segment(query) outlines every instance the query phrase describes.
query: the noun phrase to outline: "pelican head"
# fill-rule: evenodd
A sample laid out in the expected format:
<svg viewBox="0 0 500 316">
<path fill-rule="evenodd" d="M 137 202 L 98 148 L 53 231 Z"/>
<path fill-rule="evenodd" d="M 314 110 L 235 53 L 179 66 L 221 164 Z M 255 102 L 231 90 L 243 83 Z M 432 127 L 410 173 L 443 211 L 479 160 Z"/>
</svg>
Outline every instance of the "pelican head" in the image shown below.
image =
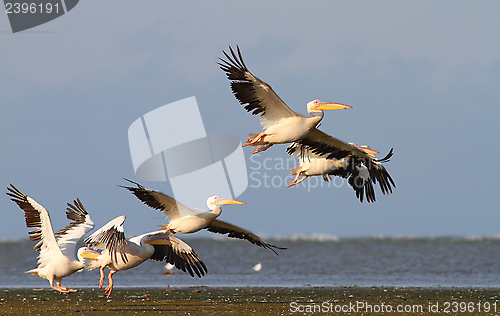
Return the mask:
<svg viewBox="0 0 500 316">
<path fill-rule="evenodd" d="M 316 113 L 322 113 L 323 110 L 338 110 L 352 108 L 352 106 L 347 105 L 338 103 L 324 102 L 320 100 L 312 100 L 314 101 L 310 101 L 307 105 L 307 110 L 309 114 L 313 115 Z"/>
<path fill-rule="evenodd" d="M 171 245 L 175 243 L 167 236 L 157 235 L 148 235 L 146 239 L 145 238 L 145 243 L 153 245 Z"/>
<path fill-rule="evenodd" d="M 369 156 L 373 158 L 375 158 L 374 154 L 378 154 L 381 152 L 372 149 L 367 145 L 358 145 L 355 143 L 349 143 L 349 144 L 358 148 L 362 150 Z"/>
<path fill-rule="evenodd" d="M 236 200 L 224 198 L 222 198 L 218 196 L 213 196 L 207 199 L 207 206 L 210 208 L 215 205 L 215 206 L 228 205 L 234 205 L 245 204 L 247 203 Z"/>
<path fill-rule="evenodd" d="M 80 261 L 84 261 L 79 258 L 90 259 L 94 259 L 100 255 L 100 253 L 92 250 L 90 248 L 86 247 L 82 247 L 78 249 L 77 253 L 77 257 L 78 257 Z"/>
</svg>

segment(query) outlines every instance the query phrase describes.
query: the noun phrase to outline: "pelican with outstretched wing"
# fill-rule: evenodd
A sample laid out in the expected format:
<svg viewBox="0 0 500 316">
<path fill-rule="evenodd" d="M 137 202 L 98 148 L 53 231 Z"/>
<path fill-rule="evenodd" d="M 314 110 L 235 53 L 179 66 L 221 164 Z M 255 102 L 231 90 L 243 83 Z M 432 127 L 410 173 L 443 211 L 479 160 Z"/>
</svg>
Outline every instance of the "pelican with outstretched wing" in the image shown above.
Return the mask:
<svg viewBox="0 0 500 316">
<path fill-rule="evenodd" d="M 220 58 L 219 66 L 226 74 L 231 83 L 232 92 L 245 109 L 255 115 L 259 115 L 264 131 L 258 134 L 250 134 L 248 140 L 243 146 L 251 145 L 257 148 L 252 152 L 255 153 L 265 150 L 274 144 L 283 143 L 297 143 L 301 145 L 296 149 L 302 152 L 302 156 L 307 155 L 306 151 L 322 156 L 327 159 L 335 159 L 340 160 L 347 157 L 353 157 L 358 161 L 361 161 L 368 172 L 373 183 L 379 182 L 384 195 L 392 192 L 391 185 L 395 187 L 395 183 L 386 170 L 372 154 L 366 153 L 363 149 L 332 137 L 320 131 L 317 127 L 324 115 L 323 110 L 334 110 L 350 108 L 351 106 L 335 103 L 328 103 L 317 100 L 309 102 L 307 108 L 312 117 L 307 117 L 290 109 L 268 84 L 253 75 L 245 65 L 238 46 L 236 52 L 229 46 L 229 53 L 223 52 L 226 59 Z M 364 172 L 363 166 L 359 172 Z M 356 166 L 360 166 L 359 162 L 356 162 Z"/>
<path fill-rule="evenodd" d="M 69 225 L 54 234 L 49 214 L 47 210 L 33 199 L 23 193 L 11 184 L 7 193 L 11 198 L 25 213 L 26 226 L 34 229 L 29 232 L 30 240 L 39 242 L 35 245 L 34 250 L 39 251 L 38 262 L 38 267 L 25 272 L 48 280 L 51 288 L 65 294 L 78 291 L 75 289 L 71 289 L 61 286 L 62 278 L 66 277 L 84 268 L 84 258 L 87 253 L 91 253 L 90 249 L 86 248 L 80 248 L 77 253 L 77 258 L 75 258 L 76 243 L 87 233 L 94 228 L 94 224 L 83 205 L 79 199 L 75 200 L 73 205 L 68 203 L 67 214 L 67 218 L 72 221 Z"/>
<path fill-rule="evenodd" d="M 261 124 L 265 130 L 260 133 L 249 134 L 247 142 L 242 147 L 250 145 L 256 147 L 251 153 L 263 151 L 275 144 L 291 143 L 301 139 L 306 136 L 318 126 L 324 115 L 323 110 L 337 110 L 351 108 L 351 106 L 338 103 L 325 102 L 318 100 L 311 101 L 307 105 L 307 111 L 313 117 L 308 117 L 302 114 L 294 112 L 274 91 L 268 84 L 253 75 L 248 69 L 243 61 L 239 47 L 237 45 L 237 55 L 230 46 L 230 55 L 223 51 L 227 60 L 220 58 L 220 68 L 226 73 L 227 77 L 231 82 L 230 85 L 233 93 L 240 103 L 248 111 L 255 115 L 259 115 Z"/>
<path fill-rule="evenodd" d="M 297 155 L 301 157 L 306 157 L 311 154 L 320 156 L 326 159 L 333 159 L 340 160 L 344 158 L 352 159 L 351 166 L 358 166 L 362 163 L 364 167 L 359 171 L 364 173 L 365 167 L 369 174 L 369 178 L 373 184 L 379 183 L 383 195 L 392 193 L 392 187 L 396 187 L 395 183 L 382 163 L 387 161 L 393 154 L 392 148 L 387 156 L 380 160 L 376 159 L 373 154 L 367 152 L 367 149 L 355 144 L 349 144 L 333 137 L 317 129 L 316 129 L 307 136 L 287 148 L 288 154 Z"/>
<path fill-rule="evenodd" d="M 362 203 L 365 197 L 368 202 L 375 202 L 375 193 L 372 184 L 373 180 L 371 176 L 380 172 L 370 172 L 364 163 L 362 159 L 358 159 L 354 156 L 350 156 L 340 159 L 328 159 L 323 155 L 314 154 L 308 150 L 300 151 L 300 145 L 294 143 L 287 148 L 288 153 L 294 156 L 298 156 L 299 166 L 292 167 L 290 175 L 296 176 L 286 187 L 290 187 L 299 183 L 312 176 L 322 176 L 325 181 L 331 180 L 331 176 L 336 176 L 347 179 L 349 183 L 356 193 L 356 196 Z M 388 162 L 393 153 L 392 149 L 383 159 L 377 160 L 374 155 L 380 152 L 371 149 L 367 146 L 361 146 L 351 143 L 351 145 L 363 150 L 372 160 L 374 169 L 383 169 L 382 163 Z M 393 181 L 388 175 L 387 181 Z M 383 191 L 385 187 L 381 185 Z"/>
<path fill-rule="evenodd" d="M 109 283 L 105 290 L 105 296 L 110 297 L 113 287 L 113 280 L 112 275 L 119 271 L 130 269 L 139 265 L 149 259 L 160 261 L 164 260 L 168 263 L 175 265 L 179 269 L 189 273 L 193 278 L 195 273 L 200 278 L 208 271 L 204 263 L 190 246 L 175 236 L 172 232 L 163 230 L 151 232 L 134 237 L 126 240 L 123 227 L 125 216 L 119 216 L 109 222 L 86 239 L 85 242 L 90 248 L 103 250 L 101 253 L 89 254 L 86 266 L 90 270 L 98 268 L 100 269 L 99 289 L 102 289 L 104 278 L 104 268 L 109 269 L 108 279 Z"/>
<path fill-rule="evenodd" d="M 221 205 L 238 204 L 246 204 L 240 201 L 213 196 L 208 198 L 207 205 L 210 211 L 206 211 L 194 209 L 190 209 L 174 199 L 159 191 L 149 190 L 138 183 L 128 179 L 124 179 L 136 185 L 138 187 L 131 187 L 121 186 L 134 194 L 142 202 L 152 208 L 162 211 L 165 214 L 169 224 L 160 226 L 160 228 L 176 233 L 193 233 L 205 228 L 209 232 L 224 234 L 228 234 L 228 237 L 244 239 L 255 245 L 272 250 L 276 254 L 278 253 L 272 248 L 281 249 L 287 249 L 267 243 L 258 236 L 250 231 L 223 221 L 216 219 L 221 213 Z"/>
</svg>

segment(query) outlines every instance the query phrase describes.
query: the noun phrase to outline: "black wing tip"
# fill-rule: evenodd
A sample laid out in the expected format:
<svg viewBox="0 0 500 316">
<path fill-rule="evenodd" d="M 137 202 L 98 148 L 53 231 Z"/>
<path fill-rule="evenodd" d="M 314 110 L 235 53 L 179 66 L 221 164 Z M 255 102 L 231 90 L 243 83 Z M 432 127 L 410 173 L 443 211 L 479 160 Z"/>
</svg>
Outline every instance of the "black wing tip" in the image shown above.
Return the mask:
<svg viewBox="0 0 500 316">
<path fill-rule="evenodd" d="M 239 45 L 236 45 L 236 54 L 235 51 L 230 45 L 229 48 L 229 53 L 226 53 L 226 51 L 222 50 L 222 52 L 227 60 L 223 60 L 225 59 L 219 57 L 219 61 L 220 59 L 224 64 L 219 63 L 219 66 L 220 64 L 222 70 L 228 73 L 231 73 L 231 68 L 234 67 L 240 70 L 248 71 L 248 70 L 243 60 Z"/>
<path fill-rule="evenodd" d="M 274 252 L 277 256 L 279 256 L 278 252 L 274 249 L 286 250 L 287 248 L 285 247 L 281 247 L 274 245 L 266 243 L 265 248 L 269 249 Z"/>
<path fill-rule="evenodd" d="M 11 183 L 9 183 L 11 187 L 7 187 L 7 190 L 10 192 L 6 192 L 7 195 L 17 199 L 21 199 L 21 198 L 25 199 L 27 196 L 27 195 L 23 193 Z M 11 200 L 15 201 L 14 199 Z"/>
<path fill-rule="evenodd" d="M 15 187 L 12 183 L 9 183 L 10 187 L 8 187 L 6 188 L 10 191 L 15 191 L 20 192 L 20 190 Z"/>
<path fill-rule="evenodd" d="M 135 192 L 137 190 L 147 190 L 146 188 L 137 182 L 134 181 L 127 178 L 122 178 L 125 180 L 131 183 L 136 185 L 138 187 L 130 187 L 122 185 L 116 185 L 119 187 L 124 188 L 130 191 Z"/>
<path fill-rule="evenodd" d="M 123 179 L 126 181 L 128 181 L 130 183 L 134 184 L 139 188 L 145 188 L 142 185 L 137 182 L 124 177 Z M 118 185 L 122 187 L 124 186 Z"/>
<path fill-rule="evenodd" d="M 85 215 L 89 215 L 88 214 L 82 202 L 81 202 L 78 197 L 76 200 L 73 200 L 73 204 L 67 203 L 67 206 L 69 206 L 65 209 L 69 212 L 74 212 Z"/>
<path fill-rule="evenodd" d="M 157 260 L 161 260 L 174 265 L 179 270 L 190 274 L 194 278 L 196 274 L 196 276 L 200 278 L 206 274 L 204 273 L 208 273 L 208 270 L 205 264 L 198 256 L 194 250 L 187 252 L 182 251 L 178 252 L 171 246 L 167 246 L 165 245 L 160 248 L 156 248 L 159 246 L 155 246 L 155 251 L 158 249 L 159 250 L 157 254 L 154 259 Z"/>
<path fill-rule="evenodd" d="M 393 148 L 391 148 L 387 155 L 383 158 L 377 160 L 378 162 L 383 163 L 389 162 L 392 157 L 394 153 L 393 152 Z"/>
</svg>

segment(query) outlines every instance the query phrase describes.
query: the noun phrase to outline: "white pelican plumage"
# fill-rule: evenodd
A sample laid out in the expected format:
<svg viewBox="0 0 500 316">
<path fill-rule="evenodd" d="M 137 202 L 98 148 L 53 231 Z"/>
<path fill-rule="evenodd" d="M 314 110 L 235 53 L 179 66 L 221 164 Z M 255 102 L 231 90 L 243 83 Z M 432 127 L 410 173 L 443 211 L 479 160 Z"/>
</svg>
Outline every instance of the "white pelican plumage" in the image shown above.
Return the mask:
<svg viewBox="0 0 500 316">
<path fill-rule="evenodd" d="M 221 213 L 221 209 L 220 205 L 241 204 L 247 204 L 240 201 L 213 196 L 208 198 L 207 205 L 211 211 L 206 211 L 188 208 L 174 199 L 159 191 L 149 190 L 138 183 L 128 179 L 124 179 L 138 186 L 132 187 L 120 186 L 130 191 L 142 202 L 152 208 L 162 211 L 165 214 L 169 224 L 160 226 L 161 229 L 165 229 L 175 233 L 193 233 L 203 229 L 213 233 L 228 234 L 228 237 L 244 239 L 258 246 L 272 250 L 278 256 L 277 252 L 272 248 L 281 249 L 287 249 L 272 245 L 264 241 L 258 236 L 250 231 L 223 221 L 216 219 Z"/>
<path fill-rule="evenodd" d="M 220 58 L 220 67 L 226 74 L 231 83 L 233 93 L 240 103 L 248 111 L 255 115 L 260 115 L 261 123 L 265 130 L 259 134 L 250 134 L 249 139 L 243 146 L 250 145 L 257 147 L 253 153 L 265 150 L 276 143 L 298 143 L 300 151 L 306 150 L 318 155 L 323 155 L 328 159 L 342 159 L 348 157 L 355 157 L 358 161 L 360 158 L 370 174 L 371 182 L 379 181 L 384 194 L 392 192 L 391 184 L 395 187 L 394 182 L 383 166 L 377 163 L 377 159 L 362 149 L 337 139 L 322 132 L 317 127 L 323 116 L 323 110 L 340 109 L 350 108 L 350 106 L 336 103 L 325 103 L 318 100 L 313 101 L 308 104 L 308 111 L 314 117 L 308 118 L 291 110 L 272 89 L 269 85 L 256 77 L 249 71 L 243 61 L 239 47 L 237 47 L 237 55 L 230 46 L 230 55 L 223 51 L 227 60 Z"/>
<path fill-rule="evenodd" d="M 374 184 L 379 182 L 381 190 L 384 195 L 392 192 L 392 186 L 396 187 L 395 183 L 385 168 L 381 163 L 386 162 L 393 154 L 392 148 L 387 156 L 381 160 L 377 160 L 373 154 L 369 153 L 367 148 L 359 147 L 354 144 L 349 144 L 333 137 L 317 129 L 316 129 L 307 136 L 286 148 L 288 153 L 294 155 L 299 155 L 304 158 L 311 155 L 317 155 L 327 159 L 335 159 L 340 160 L 344 158 L 352 159 L 349 163 L 352 166 L 358 166 L 363 165 L 360 171 L 364 173 L 365 167 L 369 174 L 369 177 Z"/>
<path fill-rule="evenodd" d="M 165 267 L 166 271 L 163 272 L 163 274 L 174 274 L 173 269 L 176 266 L 170 263 L 166 263 L 164 267 Z"/>
<path fill-rule="evenodd" d="M 262 267 L 262 264 L 260 263 L 257 264 L 252 267 L 253 270 L 257 272 L 261 271 Z"/>
<path fill-rule="evenodd" d="M 50 218 L 48 211 L 34 200 L 10 184 L 7 195 L 11 196 L 13 201 L 25 212 L 25 216 L 26 226 L 35 228 L 29 232 L 31 241 L 38 241 L 34 248 L 35 250 L 40 252 L 38 258 L 38 267 L 26 272 L 39 277 L 47 279 L 51 287 L 61 293 L 65 293 L 76 292 L 77 290 L 61 286 L 62 278 L 70 275 L 79 270 L 84 269 L 84 262 L 83 253 L 90 250 L 87 248 L 80 248 L 75 259 L 76 243 L 88 232 L 93 229 L 94 224 L 79 199 L 75 200 L 73 205 L 68 203 L 67 214 L 67 218 L 72 221 L 69 225 L 54 234 Z"/>
<path fill-rule="evenodd" d="M 226 73 L 227 77 L 231 82 L 231 88 L 235 96 L 245 109 L 255 115 L 259 115 L 261 124 L 265 128 L 263 132 L 255 134 L 249 134 L 247 142 L 242 147 L 250 145 L 257 148 L 251 152 L 255 153 L 266 150 L 274 144 L 290 143 L 301 139 L 306 136 L 312 131 L 316 129 L 324 114 L 323 110 L 335 110 L 351 108 L 351 106 L 338 103 L 325 102 L 318 100 L 311 101 L 307 105 L 307 111 L 313 117 L 308 117 L 293 111 L 274 91 L 268 84 L 253 75 L 246 66 L 243 60 L 238 45 L 237 47 L 237 55 L 229 46 L 231 56 L 223 51 L 227 60 L 220 58 L 220 68 Z"/>
<path fill-rule="evenodd" d="M 195 274 L 199 277 L 203 276 L 208 270 L 203 262 L 189 245 L 182 241 L 169 231 L 157 231 L 151 232 L 134 237 L 126 240 L 123 227 L 125 216 L 119 216 L 109 222 L 86 239 L 85 242 L 90 248 L 102 250 L 101 254 L 93 255 L 89 253 L 86 257 L 91 259 L 87 261 L 86 265 L 89 270 L 99 268 L 100 272 L 99 289 L 102 289 L 104 278 L 104 268 L 109 269 L 108 279 L 109 283 L 105 290 L 105 296 L 110 297 L 113 287 L 113 274 L 119 271 L 129 269 L 135 267 L 149 259 L 160 261 L 166 260 L 169 263 L 173 264 L 179 269 L 185 272 L 189 272 L 192 277 Z"/>
<path fill-rule="evenodd" d="M 388 162 L 392 155 L 392 149 L 383 159 L 377 160 L 374 155 L 380 152 L 371 149 L 367 146 L 359 146 L 353 143 L 351 145 L 361 149 L 372 158 L 373 168 L 374 172 L 371 173 L 361 159 L 357 159 L 354 155 L 340 159 L 328 159 L 323 155 L 318 155 L 307 150 L 299 151 L 300 145 L 295 143 L 286 148 L 290 155 L 298 156 L 299 166 L 292 168 L 290 174 L 296 177 L 286 186 L 289 187 L 295 185 L 312 176 L 322 176 L 325 181 L 329 181 L 332 175 L 347 179 L 349 183 L 356 193 L 356 196 L 362 203 L 365 196 L 368 202 L 375 202 L 375 194 L 372 183 L 375 183 L 377 178 L 372 178 L 372 175 L 383 173 L 383 167 L 381 163 Z M 380 181 L 380 185 L 383 192 L 387 192 L 386 188 L 382 185 L 383 181 Z M 386 181 L 393 181 L 388 174 Z"/>
</svg>

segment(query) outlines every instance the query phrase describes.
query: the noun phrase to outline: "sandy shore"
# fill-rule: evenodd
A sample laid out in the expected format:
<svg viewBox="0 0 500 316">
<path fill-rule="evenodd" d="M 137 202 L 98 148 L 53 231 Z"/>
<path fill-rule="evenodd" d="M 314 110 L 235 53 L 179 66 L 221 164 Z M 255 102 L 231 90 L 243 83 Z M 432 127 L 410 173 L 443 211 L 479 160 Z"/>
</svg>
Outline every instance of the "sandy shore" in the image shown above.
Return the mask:
<svg viewBox="0 0 500 316">
<path fill-rule="evenodd" d="M 419 315 L 500 315 L 500 295 L 498 289 L 470 289 L 454 288 L 448 289 L 340 287 L 336 288 L 208 288 L 202 288 L 162 289 L 115 289 L 110 299 L 105 298 L 102 291 L 94 289 L 82 289 L 75 293 L 61 295 L 52 290 L 10 289 L 0 289 L 0 315 L 135 315 L 140 314 L 199 315 L 210 314 L 219 315 L 223 314 L 282 315 L 327 314 L 350 315 L 400 315 L 404 314 Z"/>
</svg>

